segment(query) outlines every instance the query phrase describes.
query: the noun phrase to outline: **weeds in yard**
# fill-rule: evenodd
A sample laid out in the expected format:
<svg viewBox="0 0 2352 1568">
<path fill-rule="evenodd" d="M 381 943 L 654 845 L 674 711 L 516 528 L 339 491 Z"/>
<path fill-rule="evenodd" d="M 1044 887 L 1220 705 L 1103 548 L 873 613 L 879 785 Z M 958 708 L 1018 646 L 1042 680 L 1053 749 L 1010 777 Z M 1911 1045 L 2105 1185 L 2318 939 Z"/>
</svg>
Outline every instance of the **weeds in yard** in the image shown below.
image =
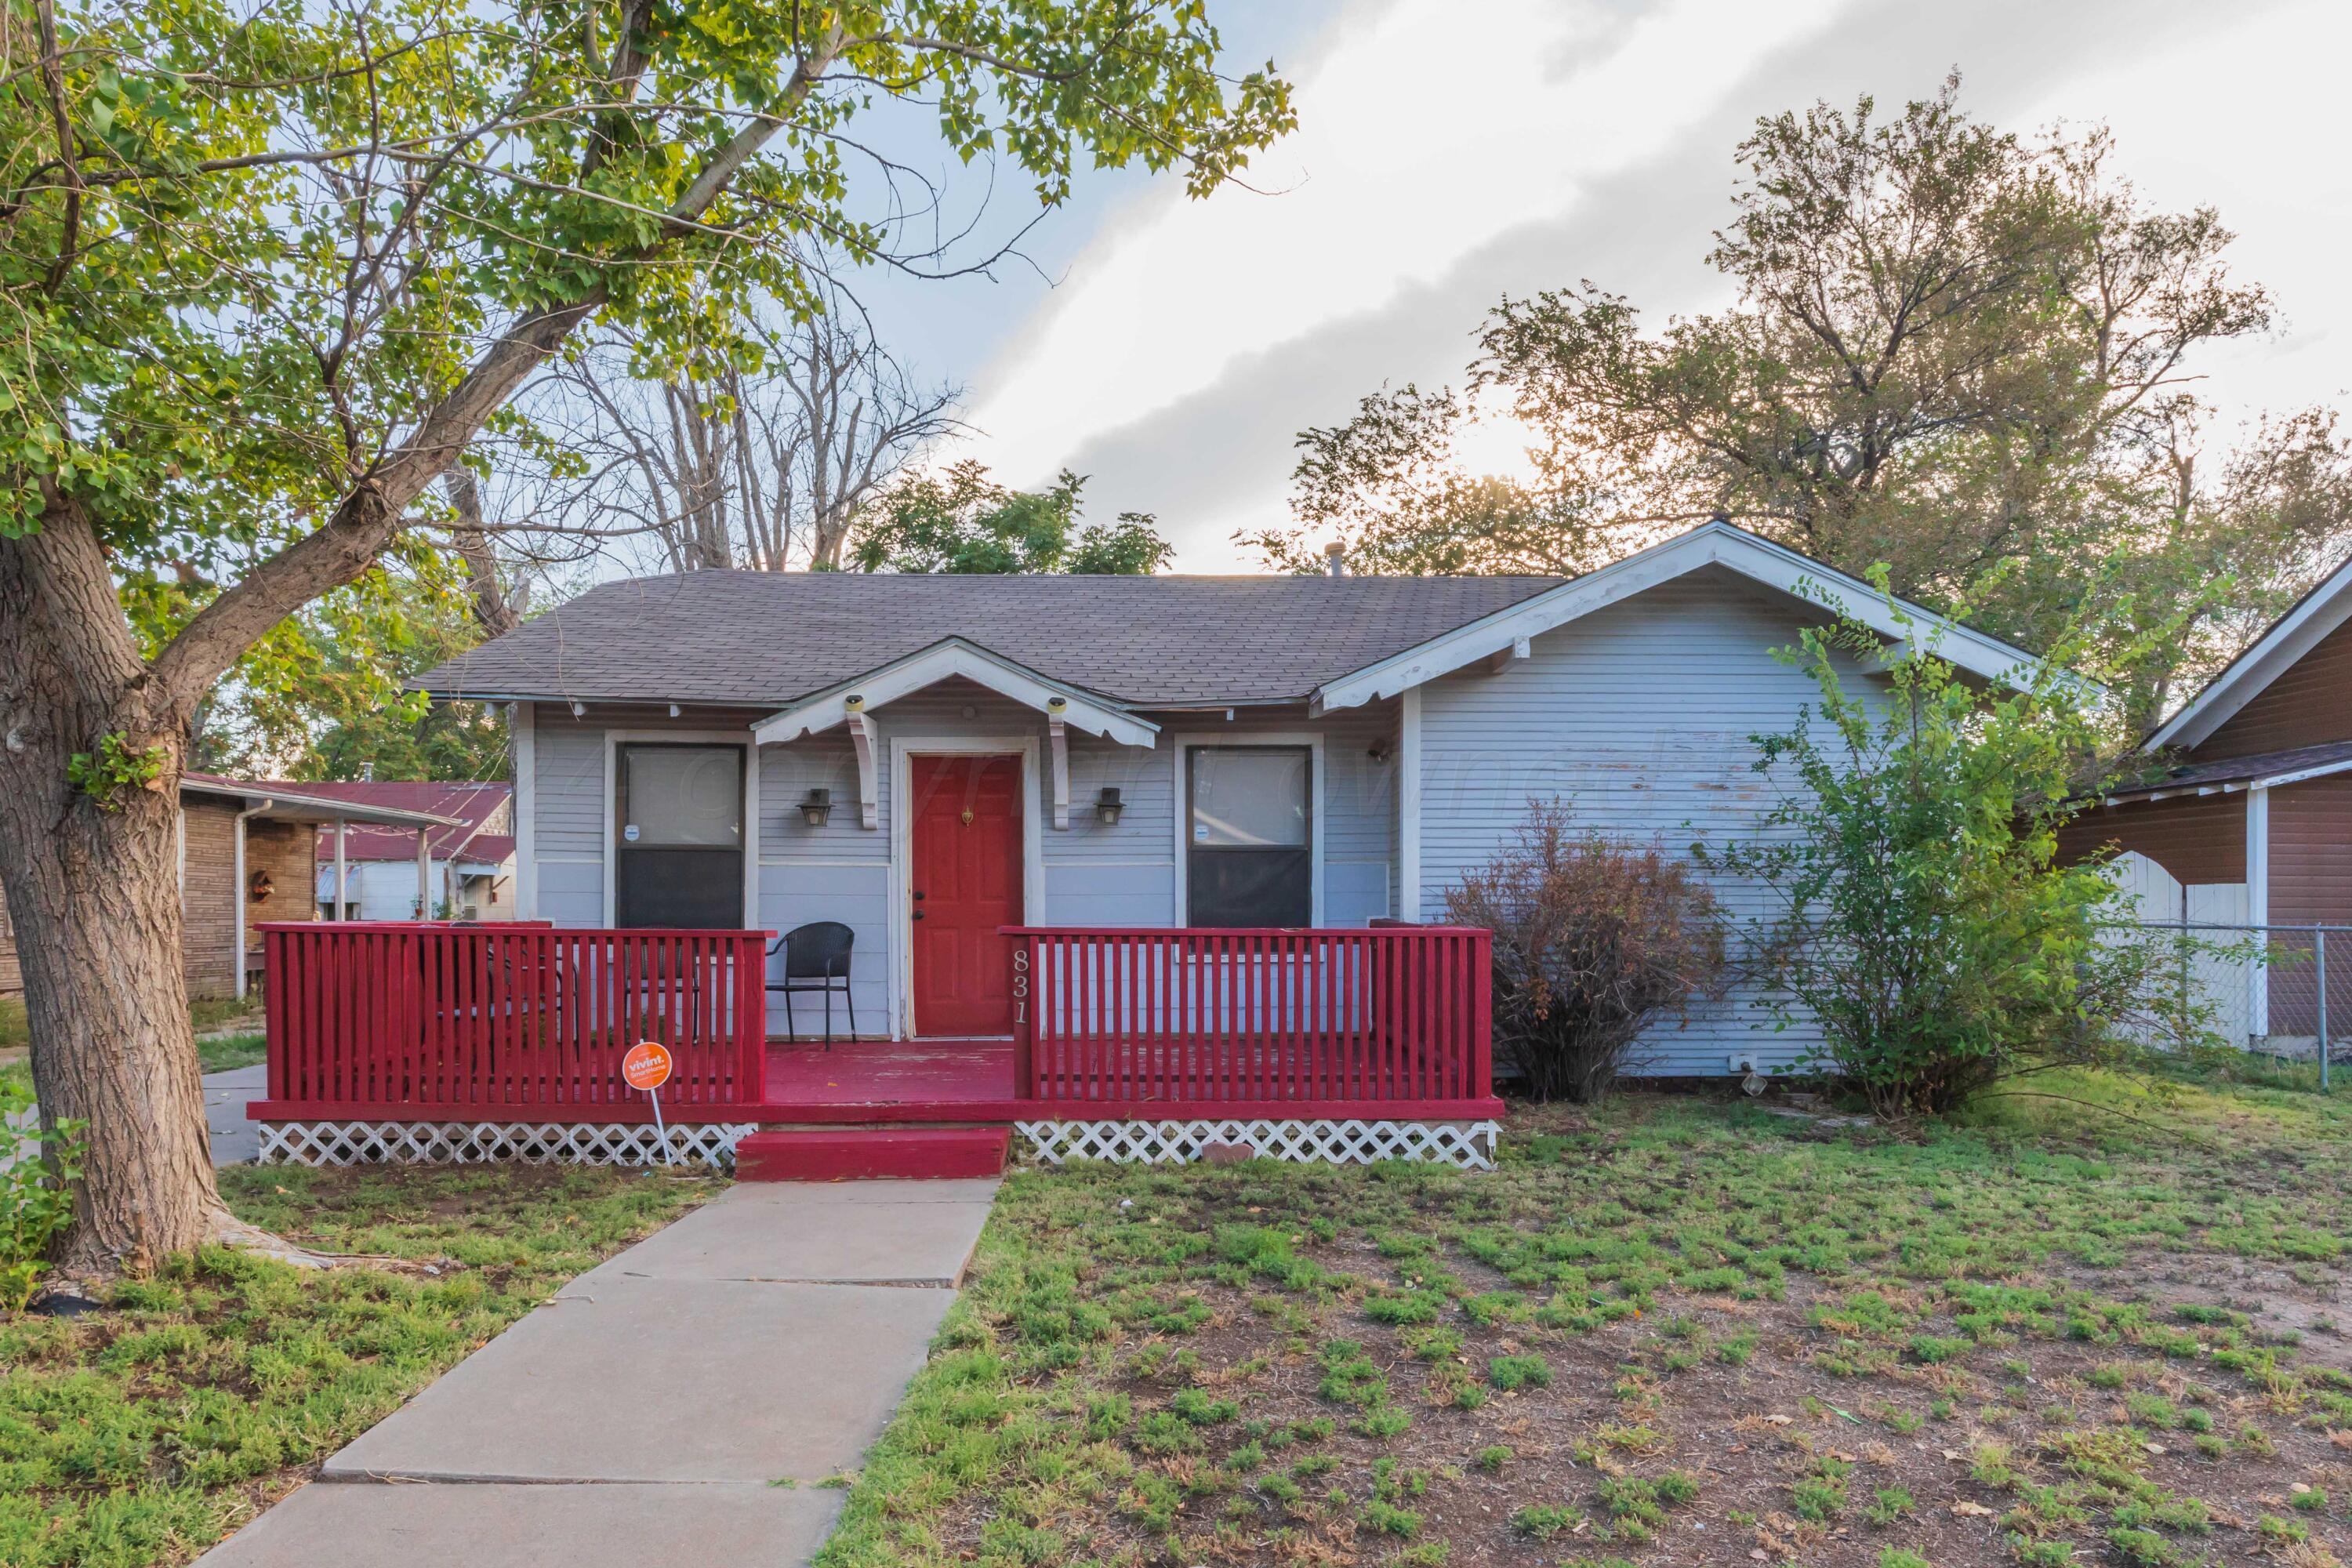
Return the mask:
<svg viewBox="0 0 2352 1568">
<path fill-rule="evenodd" d="M 2136 1568 L 2314 1549 L 2344 1489 L 2327 1429 L 2352 1427 L 2352 1393 L 2313 1354 L 2254 1302 L 2335 1293 L 2352 1264 L 2352 1112 L 2293 1086 L 2185 1084 L 2159 1105 L 2080 1076 L 2051 1080 L 2068 1100 L 2127 1105 L 2132 1122 L 2054 1102 L 2010 1101 L 1903 1133 L 1825 1136 L 1740 1106 L 1635 1093 L 1601 1110 L 1515 1116 L 1492 1174 L 1421 1167 L 1073 1168 L 1012 1177 L 984 1235 L 971 1287 L 857 1488 L 821 1568 L 1324 1568 L 1460 1562 L 1591 1563 L 1671 1541 L 1675 1554 L 1917 1567 L 2009 1561 L 2046 1568 L 2098 1558 Z M 2173 1301 L 2113 1271 L 2155 1264 L 2190 1285 Z M 2261 1285 L 2194 1289 L 2219 1262 Z M 2283 1494 L 2287 1466 L 2328 1495 Z M 1738 1411 L 1736 1449 L 1717 1436 L 1723 1409 Z M 986 1533 L 1005 1519 L 1044 1534 Z"/>
</svg>

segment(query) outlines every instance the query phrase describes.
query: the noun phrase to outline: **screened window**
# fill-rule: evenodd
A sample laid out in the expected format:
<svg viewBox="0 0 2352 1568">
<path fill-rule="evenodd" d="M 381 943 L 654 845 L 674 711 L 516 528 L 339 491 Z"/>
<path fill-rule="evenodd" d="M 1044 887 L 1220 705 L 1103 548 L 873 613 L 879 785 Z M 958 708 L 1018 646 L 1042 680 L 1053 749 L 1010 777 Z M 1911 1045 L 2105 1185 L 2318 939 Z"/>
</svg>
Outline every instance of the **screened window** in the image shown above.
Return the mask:
<svg viewBox="0 0 2352 1568">
<path fill-rule="evenodd" d="M 1187 924 L 1208 927 L 1297 927 L 1312 922 L 1311 749 L 1306 747 L 1196 747 L 1187 752 Z"/>
<path fill-rule="evenodd" d="M 733 746 L 633 745 L 624 748 L 620 781 L 624 842 L 646 847 L 738 847 L 740 842 L 742 752 Z"/>
<path fill-rule="evenodd" d="M 617 757 L 615 924 L 625 927 L 733 928 L 741 922 L 744 879 L 742 826 L 744 751 L 737 746 L 646 743 L 622 745 Z"/>
</svg>

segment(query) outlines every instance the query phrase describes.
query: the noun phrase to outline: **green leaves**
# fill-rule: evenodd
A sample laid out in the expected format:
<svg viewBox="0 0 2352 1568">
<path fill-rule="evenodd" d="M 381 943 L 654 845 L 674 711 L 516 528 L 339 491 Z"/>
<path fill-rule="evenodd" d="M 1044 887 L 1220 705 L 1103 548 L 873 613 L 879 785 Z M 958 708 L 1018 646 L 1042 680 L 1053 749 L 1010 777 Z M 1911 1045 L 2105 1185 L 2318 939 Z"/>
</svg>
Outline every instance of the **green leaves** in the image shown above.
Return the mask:
<svg viewBox="0 0 2352 1568">
<path fill-rule="evenodd" d="M 32 1094 L 11 1079 L 0 1079 L 0 1312 L 22 1311 L 47 1269 L 50 1242 L 72 1218 L 72 1184 L 82 1164 L 86 1123 L 63 1120 L 44 1134 L 31 1118 Z"/>
<path fill-rule="evenodd" d="M 818 12 L 772 0 L 642 7 L 599 0 L 486 11 L 450 0 L 399 0 L 356 14 L 280 0 L 87 0 L 59 16 L 73 177 L 63 174 L 49 98 L 31 74 L 0 97 L 0 333 L 21 349 L 0 363 L 0 538 L 40 526 L 43 476 L 82 502 L 127 574 L 195 564 L 226 590 L 253 564 L 310 531 L 364 484 L 403 519 L 436 468 L 405 445 L 474 371 L 509 319 L 588 300 L 634 338 L 645 369 L 667 373 L 741 361 L 749 303 L 763 296 L 811 315 L 824 304 L 806 259 L 821 247 L 855 267 L 901 250 L 897 167 L 866 152 L 872 118 L 925 116 L 958 158 L 991 157 L 1029 175 L 1038 201 L 1061 201 L 1079 166 L 1181 169 L 1197 193 L 1228 177 L 1293 122 L 1288 85 L 1269 72 L 1221 75 L 1217 33 L 1190 0 L 858 0 Z M 481 428 L 535 362 L 527 358 L 491 377 L 489 402 L 455 409 L 460 440 Z M 1158 560 L 1134 529 L 1106 529 L 1095 541 L 1106 571 Z"/>
<path fill-rule="evenodd" d="M 1084 478 L 1065 470 L 1052 488 L 1041 492 L 1018 492 L 996 484 L 977 459 L 952 463 L 942 474 L 921 474 L 902 480 L 868 509 L 856 525 L 849 555 L 857 570 L 986 574 L 1050 572 L 1130 575 L 1150 574 L 1173 556 L 1173 547 L 1157 532 L 1150 514 L 1122 513 L 1113 525 L 1090 524 L 1073 540 Z"/>
<path fill-rule="evenodd" d="M 71 754 L 67 771 L 68 784 L 105 811 L 122 810 L 127 793 L 157 787 L 170 755 L 169 747 L 160 741 L 138 748 L 121 732 L 109 732 L 101 736 L 95 751 Z"/>
<path fill-rule="evenodd" d="M 2137 950 L 2103 940 L 2101 925 L 2121 914 L 2098 864 L 2059 862 L 2057 828 L 2074 814 L 2079 767 L 2095 751 L 2096 719 L 2063 662 L 2084 645 L 2071 637 L 2015 689 L 1979 693 L 1935 653 L 1938 638 L 1916 634 L 1892 656 L 1874 631 L 1848 622 L 1807 632 L 1793 657 L 1814 679 L 1819 698 L 1788 731 L 1759 736 L 1757 771 L 1781 782 L 1779 799 L 1753 837 L 1726 847 L 1694 846 L 1702 864 L 1769 888 L 1776 908 L 1749 925 L 1772 989 L 1761 1004 L 1783 1027 L 1818 1027 L 1822 1042 L 1810 1065 L 1849 1080 L 1885 1116 L 1946 1112 L 1995 1080 L 2062 1061 L 2114 1067 L 2137 1066 L 2148 1049 L 2134 1028 L 2156 973 Z"/>
</svg>

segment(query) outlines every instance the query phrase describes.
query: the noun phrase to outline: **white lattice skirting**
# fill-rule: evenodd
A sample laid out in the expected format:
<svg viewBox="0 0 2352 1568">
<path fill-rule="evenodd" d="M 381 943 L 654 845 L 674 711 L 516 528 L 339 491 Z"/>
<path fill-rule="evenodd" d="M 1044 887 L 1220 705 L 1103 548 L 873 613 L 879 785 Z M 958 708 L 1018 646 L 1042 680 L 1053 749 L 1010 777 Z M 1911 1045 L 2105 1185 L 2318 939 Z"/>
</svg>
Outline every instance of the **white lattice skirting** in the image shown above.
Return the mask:
<svg viewBox="0 0 2352 1568">
<path fill-rule="evenodd" d="M 541 1163 L 639 1166 L 664 1163 L 662 1143 L 653 1125 L 630 1123 L 408 1122 L 345 1121 L 262 1123 L 257 1163 L 327 1166 L 390 1163 L 482 1163 L 510 1160 Z M 746 1124 L 671 1124 L 667 1129 L 668 1148 L 678 1163 L 698 1163 L 720 1170 L 731 1165 L 736 1142 L 758 1129 Z"/>
<path fill-rule="evenodd" d="M 1262 1157 L 1297 1163 L 1365 1163 L 1391 1159 L 1443 1163 L 1467 1169 L 1492 1169 L 1498 1124 L 1493 1121 L 1445 1122 L 1276 1120 L 1180 1121 L 1024 1121 L 1014 1129 L 1038 1159 L 1050 1165 L 1078 1158 L 1124 1163 L 1172 1163 L 1196 1161 L 1210 1144 L 1246 1145 Z"/>
</svg>

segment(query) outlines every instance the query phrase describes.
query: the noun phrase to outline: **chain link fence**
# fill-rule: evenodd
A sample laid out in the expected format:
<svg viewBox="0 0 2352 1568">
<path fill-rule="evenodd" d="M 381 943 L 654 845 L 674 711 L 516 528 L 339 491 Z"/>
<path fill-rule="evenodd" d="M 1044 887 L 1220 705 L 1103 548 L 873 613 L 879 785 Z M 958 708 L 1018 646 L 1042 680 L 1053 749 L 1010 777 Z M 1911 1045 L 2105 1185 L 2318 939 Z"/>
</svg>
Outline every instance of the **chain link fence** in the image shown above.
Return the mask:
<svg viewBox="0 0 2352 1568">
<path fill-rule="evenodd" d="M 2140 921 L 2110 927 L 2111 940 L 2140 944 L 2170 1004 L 2160 1017 L 2134 1023 L 2157 1046 L 2174 1043 L 2158 1036 L 2193 1032 L 2253 1053 L 2290 1061 L 2317 1062 L 2322 1088 L 2327 1088 L 2332 1062 L 2352 1062 L 2352 1047 L 2344 1037 L 2352 1031 L 2352 926 Z"/>
</svg>

